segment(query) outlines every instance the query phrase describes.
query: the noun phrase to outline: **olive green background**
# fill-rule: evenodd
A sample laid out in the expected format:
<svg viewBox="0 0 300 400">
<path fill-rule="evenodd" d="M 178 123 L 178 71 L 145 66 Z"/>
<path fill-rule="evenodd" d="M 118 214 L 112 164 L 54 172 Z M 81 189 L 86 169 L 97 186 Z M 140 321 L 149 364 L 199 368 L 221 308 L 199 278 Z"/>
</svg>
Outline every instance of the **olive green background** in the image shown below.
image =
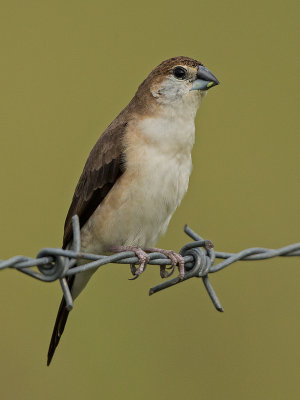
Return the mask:
<svg viewBox="0 0 300 400">
<path fill-rule="evenodd" d="M 1 70 L 1 143 L 0 147 L 1 183 L 1 259 L 18 254 L 33 256 L 43 247 L 60 247 L 64 220 L 77 181 L 88 153 L 100 134 L 131 98 L 139 84 L 158 63 L 172 56 L 185 55 L 199 59 L 220 79 L 221 85 L 210 90 L 196 117 L 196 142 L 193 152 L 194 167 L 188 192 L 159 245 L 177 250 L 187 241 L 182 229 L 186 222 L 201 235 L 214 241 L 217 250 L 234 251 L 256 246 L 276 248 L 299 241 L 300 210 L 299 165 L 300 156 L 299 111 L 299 1 L 128 1 L 2 1 L 0 26 Z M 299 369 L 300 303 L 300 266 L 297 258 L 240 263 L 210 277 L 226 311 L 222 314 L 215 311 L 200 281 L 195 279 L 148 298 L 148 288 L 161 281 L 157 269 L 150 267 L 138 281 L 128 281 L 129 268 L 124 266 L 107 266 L 97 272 L 86 290 L 76 303 L 51 367 L 46 368 L 46 353 L 61 294 L 59 283 L 44 284 L 12 270 L 1 272 L 0 289 L 1 336 L 0 341 L 0 391 L 2 399 L 212 399 L 298 399 L 300 395 Z"/>
</svg>

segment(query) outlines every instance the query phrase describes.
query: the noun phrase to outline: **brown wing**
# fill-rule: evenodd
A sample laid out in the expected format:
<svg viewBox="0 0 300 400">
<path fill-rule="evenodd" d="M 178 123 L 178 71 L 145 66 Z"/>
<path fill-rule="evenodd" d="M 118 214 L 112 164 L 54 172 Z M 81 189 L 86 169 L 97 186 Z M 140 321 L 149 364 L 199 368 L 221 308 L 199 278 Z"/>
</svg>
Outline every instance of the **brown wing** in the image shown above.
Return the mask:
<svg viewBox="0 0 300 400">
<path fill-rule="evenodd" d="M 80 224 L 82 227 L 105 197 L 116 181 L 124 171 L 123 136 L 126 129 L 127 123 L 117 123 L 117 118 L 107 129 L 99 139 L 92 150 L 86 163 L 74 193 L 73 199 L 66 218 L 65 224 L 63 244 L 64 249 L 72 239 L 72 229 L 71 218 L 76 214 L 79 216 Z M 69 312 L 66 308 L 66 303 L 63 296 L 58 312 L 51 339 L 48 352 L 47 365 L 50 365 L 53 356 L 61 337 L 65 327 Z M 71 290 L 74 280 L 74 275 L 67 278 Z"/>
<path fill-rule="evenodd" d="M 64 229 L 63 247 L 64 249 L 73 237 L 71 220 L 74 215 L 78 215 L 81 227 L 84 225 L 95 210 L 105 197 L 124 170 L 123 138 L 127 124 L 126 122 L 121 124 L 111 124 L 99 139 L 92 150 L 88 158 L 76 188 L 66 219 Z"/>
</svg>

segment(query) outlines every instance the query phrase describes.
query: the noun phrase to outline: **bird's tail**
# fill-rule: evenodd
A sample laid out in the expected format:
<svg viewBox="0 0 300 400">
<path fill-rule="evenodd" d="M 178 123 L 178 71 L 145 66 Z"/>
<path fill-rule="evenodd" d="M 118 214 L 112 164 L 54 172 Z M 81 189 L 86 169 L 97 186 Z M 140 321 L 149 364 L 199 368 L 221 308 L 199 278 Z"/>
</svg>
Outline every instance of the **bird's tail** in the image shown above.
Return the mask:
<svg viewBox="0 0 300 400">
<path fill-rule="evenodd" d="M 64 330 L 68 317 L 70 311 L 66 309 L 66 304 L 64 296 L 61 301 L 53 330 L 53 331 L 49 347 L 47 359 L 47 366 L 49 366 L 53 357 L 55 351 L 57 346 L 58 346 L 59 342 Z M 74 280 L 73 276 L 69 281 L 69 288 L 71 289 Z"/>
<path fill-rule="evenodd" d="M 49 347 L 47 361 L 47 366 L 49 366 L 57 346 L 63 333 L 65 326 L 69 313 L 69 312 L 66 308 L 66 303 L 64 297 L 63 297 L 61 302 L 59 308 L 54 327 Z"/>
</svg>

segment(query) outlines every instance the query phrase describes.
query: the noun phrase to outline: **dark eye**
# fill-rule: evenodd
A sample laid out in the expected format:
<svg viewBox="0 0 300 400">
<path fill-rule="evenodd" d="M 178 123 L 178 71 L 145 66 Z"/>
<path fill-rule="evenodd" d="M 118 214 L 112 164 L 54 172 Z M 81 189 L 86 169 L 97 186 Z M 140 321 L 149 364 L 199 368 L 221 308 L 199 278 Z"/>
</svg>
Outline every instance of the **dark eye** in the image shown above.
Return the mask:
<svg viewBox="0 0 300 400">
<path fill-rule="evenodd" d="M 178 79 L 184 79 L 186 76 L 187 72 L 185 68 L 178 66 L 180 67 L 175 67 L 173 71 L 173 75 Z"/>
</svg>

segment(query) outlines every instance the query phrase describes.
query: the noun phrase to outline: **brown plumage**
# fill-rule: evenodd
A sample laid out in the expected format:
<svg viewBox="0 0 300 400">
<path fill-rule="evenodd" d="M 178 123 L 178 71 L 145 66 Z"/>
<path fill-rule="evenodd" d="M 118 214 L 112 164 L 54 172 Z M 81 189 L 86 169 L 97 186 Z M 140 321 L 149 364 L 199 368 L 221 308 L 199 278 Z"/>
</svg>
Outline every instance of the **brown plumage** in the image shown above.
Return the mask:
<svg viewBox="0 0 300 400">
<path fill-rule="evenodd" d="M 122 155 L 122 140 L 126 127 L 127 123 L 122 121 L 121 117 L 118 121 L 114 121 L 97 141 L 88 158 L 76 188 L 65 222 L 63 242 L 63 248 L 66 248 L 73 238 L 71 221 L 73 216 L 78 215 L 81 227 L 84 225 L 95 210 L 105 197 L 111 188 L 123 172 L 124 161 Z M 49 366 L 64 329 L 69 313 L 66 307 L 64 296 L 61 301 L 53 331 L 48 352 L 47 364 Z M 74 276 L 68 279 L 68 284 L 71 291 L 74 280 Z"/>
<path fill-rule="evenodd" d="M 122 155 L 123 138 L 127 124 L 131 121 L 129 119 L 142 113 L 151 114 L 151 105 L 154 100 L 150 91 L 150 86 L 157 80 L 163 79 L 166 75 L 170 74 L 174 66 L 179 65 L 184 65 L 197 68 L 196 67 L 200 65 L 199 61 L 186 57 L 181 56 L 168 59 L 157 66 L 142 83 L 139 87 L 135 95 L 128 105 L 116 118 L 109 126 L 97 141 L 88 158 L 76 188 L 65 222 L 63 244 L 64 249 L 72 239 L 72 227 L 71 220 L 74 215 L 78 215 L 81 227 L 83 226 L 98 206 L 103 200 L 122 172 L 124 162 Z"/>
<path fill-rule="evenodd" d="M 156 102 L 151 92 L 152 85 L 158 84 L 167 75 L 171 73 L 174 66 L 179 65 L 184 65 L 195 68 L 202 64 L 195 60 L 187 57 L 176 57 L 165 61 L 158 65 L 141 84 L 132 100 L 108 127 L 96 143 L 88 158 L 78 183 L 65 221 L 63 243 L 63 249 L 72 243 L 72 228 L 71 219 L 77 213 L 80 223 L 80 227 L 83 227 L 117 181 L 124 172 L 126 168 L 126 161 L 124 158 L 124 143 L 123 139 L 129 123 L 135 118 L 150 115 L 155 112 Z M 69 311 L 65 307 L 66 305 L 63 297 L 60 305 L 52 335 L 49 348 L 47 365 L 49 365 L 64 329 L 68 317 Z M 68 281 L 71 290 L 75 278 L 71 277 Z"/>
<path fill-rule="evenodd" d="M 127 123 L 123 122 L 114 127 L 109 127 L 97 141 L 88 158 L 85 166 L 76 188 L 65 222 L 63 242 L 64 249 L 72 239 L 72 225 L 71 220 L 74 215 L 78 215 L 81 227 L 84 225 L 95 210 L 105 197 L 118 178 L 122 173 L 122 167 L 123 163 L 122 156 L 122 137 L 125 131 Z"/>
<path fill-rule="evenodd" d="M 203 64 L 196 60 L 188 57 L 180 56 L 178 57 L 171 58 L 169 59 L 164 61 L 155 68 L 149 75 L 144 82 L 148 81 L 146 80 L 152 81 L 155 77 L 160 76 L 158 77 L 165 76 L 171 73 L 174 66 L 181 65 L 188 67 L 196 68 L 200 65 L 204 65 Z"/>
</svg>

